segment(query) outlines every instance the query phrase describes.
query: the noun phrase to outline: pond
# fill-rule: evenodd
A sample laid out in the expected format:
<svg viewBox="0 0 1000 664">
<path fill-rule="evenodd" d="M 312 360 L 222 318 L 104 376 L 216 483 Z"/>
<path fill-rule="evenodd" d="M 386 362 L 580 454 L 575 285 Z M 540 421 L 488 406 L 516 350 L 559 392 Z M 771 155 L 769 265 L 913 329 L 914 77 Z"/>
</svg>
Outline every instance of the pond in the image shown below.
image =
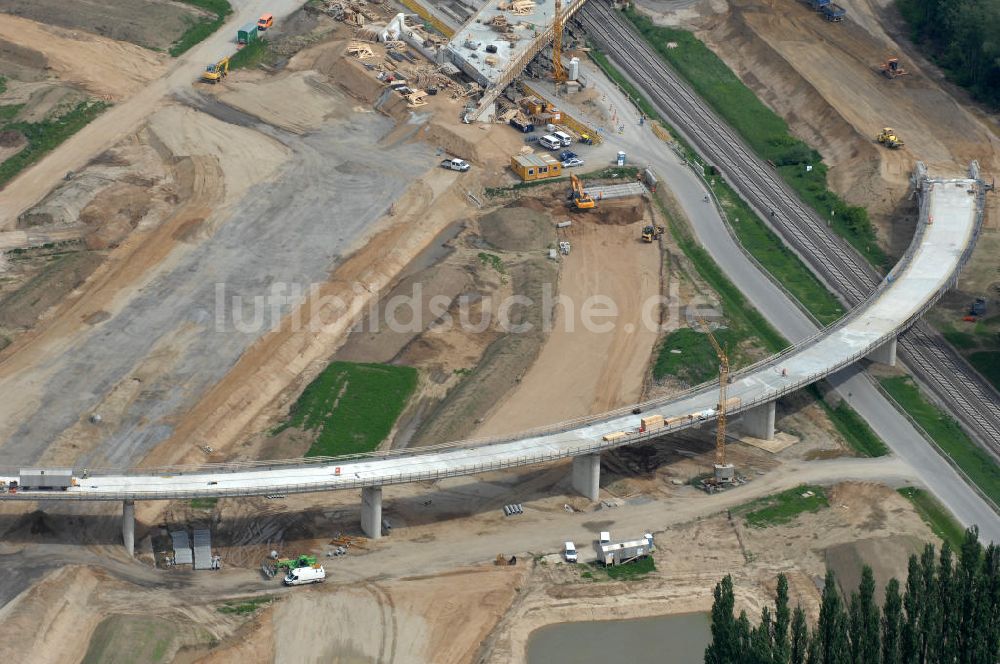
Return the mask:
<svg viewBox="0 0 1000 664">
<path fill-rule="evenodd" d="M 653 660 L 663 664 L 699 664 L 703 662 L 704 651 L 711 639 L 709 614 L 703 613 L 691 613 L 636 619 L 561 623 L 540 628 L 531 634 L 528 645 L 528 664 L 608 664 L 612 662 L 636 662 Z"/>
</svg>

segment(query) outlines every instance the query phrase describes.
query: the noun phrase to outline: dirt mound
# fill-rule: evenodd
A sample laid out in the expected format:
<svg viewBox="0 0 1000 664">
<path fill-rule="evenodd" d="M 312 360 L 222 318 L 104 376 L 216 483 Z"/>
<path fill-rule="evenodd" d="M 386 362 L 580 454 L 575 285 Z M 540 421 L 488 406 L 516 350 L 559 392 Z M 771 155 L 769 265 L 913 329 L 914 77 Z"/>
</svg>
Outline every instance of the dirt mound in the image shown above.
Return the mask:
<svg viewBox="0 0 1000 664">
<path fill-rule="evenodd" d="M 142 187 L 127 183 L 118 183 L 100 192 L 80 213 L 80 221 L 92 227 L 92 232 L 88 234 L 86 242 L 89 249 L 101 249 L 116 246 L 134 229 L 150 210 L 152 201 L 152 191 L 147 187 Z"/>
<path fill-rule="evenodd" d="M 644 201 L 637 198 L 606 201 L 599 202 L 595 209 L 587 213 L 588 218 L 600 224 L 622 226 L 634 224 L 644 217 L 646 207 Z"/>
<path fill-rule="evenodd" d="M 553 245 L 556 236 L 553 223 L 547 214 L 515 204 L 486 215 L 479 221 L 481 236 L 491 246 L 502 251 L 538 251 L 546 249 Z"/>
<path fill-rule="evenodd" d="M 0 132 L 0 147 L 8 148 L 17 146 L 21 144 L 25 141 L 25 137 L 20 132 L 13 130 L 9 130 Z"/>
<path fill-rule="evenodd" d="M 47 65 L 46 57 L 40 51 L 14 43 L 5 39 L 0 39 L 0 73 L 22 81 L 39 81 L 45 78 L 44 71 Z"/>
</svg>

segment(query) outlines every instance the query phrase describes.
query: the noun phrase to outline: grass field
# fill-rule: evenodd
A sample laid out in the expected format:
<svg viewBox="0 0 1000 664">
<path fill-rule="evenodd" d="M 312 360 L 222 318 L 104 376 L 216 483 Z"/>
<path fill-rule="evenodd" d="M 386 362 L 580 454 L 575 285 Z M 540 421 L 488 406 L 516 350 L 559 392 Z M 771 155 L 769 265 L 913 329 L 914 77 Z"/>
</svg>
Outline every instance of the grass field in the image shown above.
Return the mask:
<svg viewBox="0 0 1000 664">
<path fill-rule="evenodd" d="M 800 514 L 806 512 L 814 512 L 829 506 L 824 490 L 820 486 L 801 485 L 795 488 L 776 494 L 758 499 L 733 509 L 732 512 L 743 517 L 747 525 L 751 527 L 760 528 L 787 523 L 793 520 Z M 802 496 L 810 491 L 812 495 Z"/>
<path fill-rule="evenodd" d="M 1000 389 L 1000 352 L 996 351 L 981 351 L 970 354 L 969 360 L 979 373 L 980 373 L 998 389 Z"/>
<path fill-rule="evenodd" d="M 689 328 L 681 328 L 670 333 L 664 340 L 659 348 L 656 361 L 653 368 L 653 377 L 658 380 L 668 376 L 675 376 L 691 385 L 696 385 L 717 377 L 719 362 L 710 341 L 705 333 Z M 712 331 L 718 342 L 726 349 L 734 349 L 739 340 L 739 334 L 725 327 Z"/>
<path fill-rule="evenodd" d="M 171 56 L 176 57 L 184 53 L 198 43 L 202 41 L 221 27 L 225 21 L 226 17 L 232 13 L 232 8 L 227 0 L 179 0 L 187 4 L 197 7 L 215 15 L 214 18 L 204 18 L 200 20 L 191 22 L 188 28 L 177 41 L 172 44 L 169 50 Z"/>
<path fill-rule="evenodd" d="M 268 42 L 265 38 L 261 37 L 256 41 L 243 47 L 230 58 L 230 69 L 253 68 L 270 59 L 271 55 Z"/>
<path fill-rule="evenodd" d="M 626 564 L 607 567 L 600 565 L 595 566 L 601 569 L 613 580 L 634 580 L 656 570 L 655 562 L 652 556 L 646 557 Z"/>
<path fill-rule="evenodd" d="M 812 208 L 876 267 L 885 268 L 889 259 L 878 246 L 874 229 L 864 208 L 849 205 L 828 188 L 826 166 L 817 152 L 791 135 L 785 121 L 760 101 L 716 55 L 689 31 L 656 26 L 646 17 L 632 10 L 626 10 L 625 14 L 653 47 L 695 90 L 721 116 L 734 128 L 761 158 L 772 163 L 784 179 Z M 668 49 L 668 43 L 677 45 Z"/>
<path fill-rule="evenodd" d="M 85 640 L 83 644 L 87 649 L 81 661 L 85 664 L 130 664 L 136 662 L 158 663 L 163 661 L 175 638 L 176 625 L 166 620 L 153 618 L 143 618 L 138 616 L 112 615 L 100 622 L 90 638 L 89 645 Z"/>
<path fill-rule="evenodd" d="M 922 489 L 910 487 L 898 489 L 899 493 L 910 501 L 923 519 L 937 536 L 951 545 L 954 551 L 960 550 L 964 537 L 964 529 L 940 503 L 930 494 Z"/>
<path fill-rule="evenodd" d="M 106 109 L 110 105 L 100 101 L 86 101 L 80 103 L 70 110 L 54 118 L 46 119 L 40 122 L 8 122 L 0 126 L 0 131 L 14 130 L 20 132 L 27 140 L 27 144 L 21 151 L 0 163 L 0 189 L 4 186 L 25 168 L 36 162 L 90 122 Z"/>
<path fill-rule="evenodd" d="M 809 387 L 813 395 L 823 408 L 839 433 L 856 453 L 865 457 L 880 457 L 888 454 L 890 450 L 859 414 L 844 401 L 840 401 L 836 408 L 832 407 L 823 400 L 820 392 L 815 384 Z"/>
<path fill-rule="evenodd" d="M 881 385 L 919 424 L 934 441 L 941 450 L 968 476 L 975 485 L 995 503 L 1000 503 L 1000 467 L 989 454 L 984 451 L 971 440 L 952 417 L 924 398 L 910 378 L 905 376 L 880 379 Z"/>
<path fill-rule="evenodd" d="M 190 504 L 193 509 L 206 510 L 213 510 L 218 501 L 218 498 L 212 497 L 207 498 L 195 498 L 190 501 Z"/>
<path fill-rule="evenodd" d="M 333 456 L 369 452 L 373 450 L 388 436 L 417 384 L 417 371 L 410 367 L 379 364 L 362 364 L 336 361 L 330 364 L 305 390 L 293 406 L 288 419 L 274 433 L 290 427 L 315 432 L 317 436 L 306 456 Z"/>
</svg>

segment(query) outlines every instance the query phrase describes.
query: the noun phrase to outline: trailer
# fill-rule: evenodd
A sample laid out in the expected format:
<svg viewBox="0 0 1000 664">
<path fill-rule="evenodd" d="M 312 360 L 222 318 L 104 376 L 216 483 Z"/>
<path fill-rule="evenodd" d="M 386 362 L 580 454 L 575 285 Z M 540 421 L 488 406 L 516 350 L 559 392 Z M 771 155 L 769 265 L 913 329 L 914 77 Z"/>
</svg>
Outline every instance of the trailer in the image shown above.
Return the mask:
<svg viewBox="0 0 1000 664">
<path fill-rule="evenodd" d="M 237 45 L 246 45 L 258 40 L 258 29 L 256 23 L 249 23 L 238 30 L 237 37 Z"/>
<path fill-rule="evenodd" d="M 843 21 L 846 14 L 846 9 L 832 2 L 822 7 L 822 14 L 827 21 L 834 22 L 839 22 Z"/>
<path fill-rule="evenodd" d="M 19 487 L 23 490 L 65 490 L 77 484 L 76 480 L 73 476 L 73 469 L 41 469 L 21 468 L 19 472 Z"/>
<path fill-rule="evenodd" d="M 621 542 L 604 542 L 598 543 L 597 551 L 598 555 L 598 561 L 607 566 L 625 564 L 649 556 L 653 549 L 652 536 L 644 536 L 643 538 Z"/>
</svg>

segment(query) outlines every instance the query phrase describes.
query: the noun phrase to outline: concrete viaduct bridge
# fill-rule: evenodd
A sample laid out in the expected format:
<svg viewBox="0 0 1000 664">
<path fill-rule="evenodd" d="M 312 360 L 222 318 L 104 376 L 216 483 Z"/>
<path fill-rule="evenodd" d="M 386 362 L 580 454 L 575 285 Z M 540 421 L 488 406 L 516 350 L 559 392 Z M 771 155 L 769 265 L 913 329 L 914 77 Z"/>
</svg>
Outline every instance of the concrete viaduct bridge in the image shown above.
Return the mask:
<svg viewBox="0 0 1000 664">
<path fill-rule="evenodd" d="M 371 538 L 381 537 L 382 486 L 488 472 L 573 457 L 572 487 L 593 501 L 598 497 L 601 451 L 661 437 L 712 419 L 718 402 L 717 383 L 710 382 L 673 396 L 640 404 L 643 415 L 661 414 L 668 425 L 651 431 L 640 431 L 640 417 L 629 408 L 499 438 L 459 441 L 435 446 L 346 457 L 224 464 L 127 471 L 93 471 L 65 490 L 22 490 L 0 494 L 2 500 L 118 501 L 123 503 L 123 538 L 130 555 L 134 545 L 134 501 L 249 496 L 360 489 L 362 500 L 361 528 Z M 959 272 L 972 253 L 982 222 L 985 185 L 978 177 L 978 166 L 973 162 L 968 178 L 930 178 L 920 163 L 913 178 L 920 201 L 920 217 L 914 238 L 906 254 L 864 302 L 831 327 L 775 356 L 735 373 L 728 389 L 732 414 L 741 413 L 746 431 L 764 440 L 774 437 L 775 401 L 863 358 L 894 365 L 896 338 L 957 281 Z M 0 475 L 8 483 L 20 479 L 11 468 Z"/>
</svg>

